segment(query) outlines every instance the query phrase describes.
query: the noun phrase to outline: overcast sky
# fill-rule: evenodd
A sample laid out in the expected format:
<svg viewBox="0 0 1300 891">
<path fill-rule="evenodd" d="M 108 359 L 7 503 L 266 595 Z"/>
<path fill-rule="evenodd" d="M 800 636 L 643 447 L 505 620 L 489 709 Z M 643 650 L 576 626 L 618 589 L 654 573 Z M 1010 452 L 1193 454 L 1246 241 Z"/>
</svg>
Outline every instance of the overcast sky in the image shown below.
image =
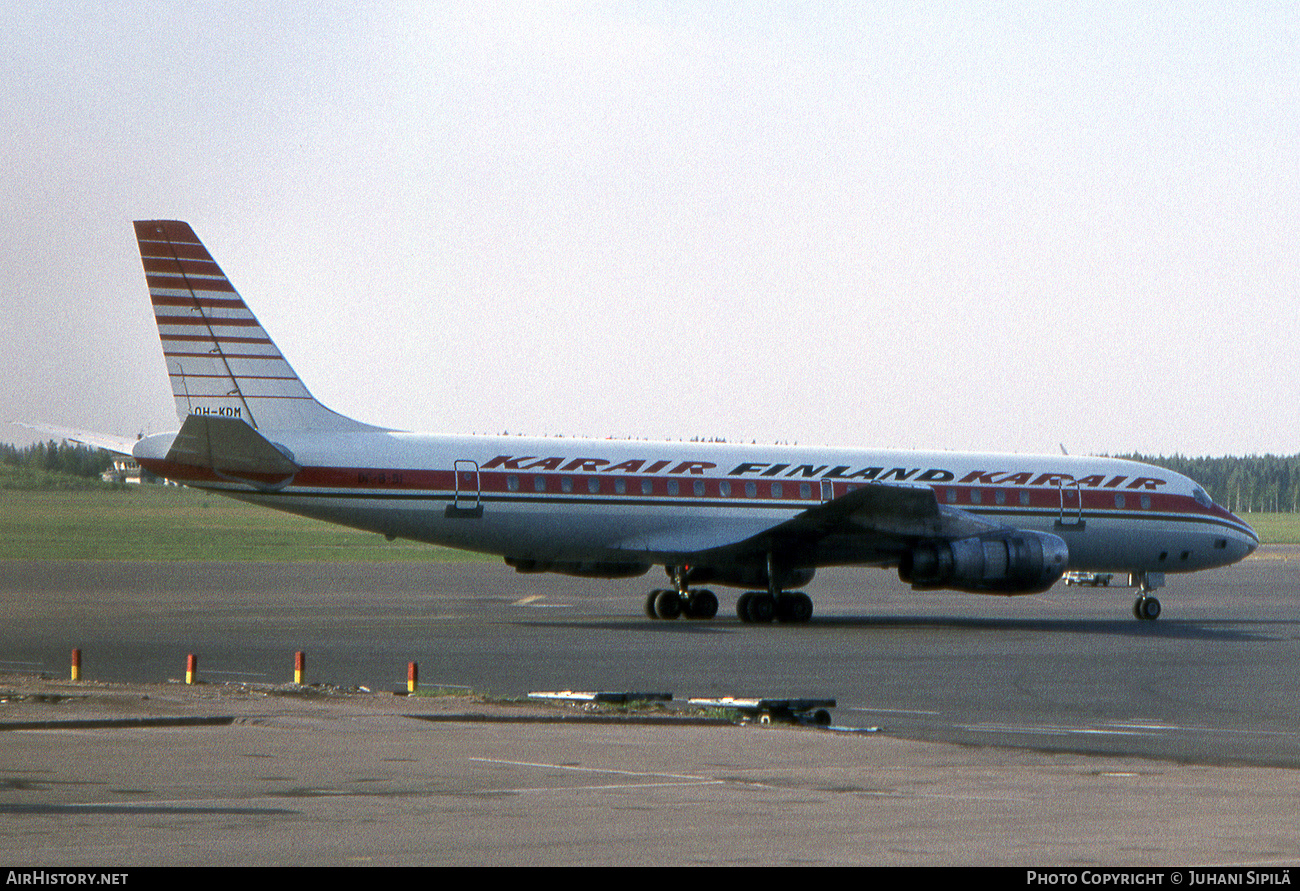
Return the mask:
<svg viewBox="0 0 1300 891">
<path fill-rule="evenodd" d="M 277 3 L 7 3 L 0 35 L 0 205 L 6 216 L 0 267 L 0 417 L 132 435 L 178 427 L 130 221 L 172 217 L 190 222 L 313 393 L 332 408 L 366 421 L 415 430 L 731 440 L 972 450 L 1235 454 L 1300 452 L 1300 3 L 483 3 Z M 0 424 L 0 441 L 31 442 L 24 429 Z"/>
</svg>

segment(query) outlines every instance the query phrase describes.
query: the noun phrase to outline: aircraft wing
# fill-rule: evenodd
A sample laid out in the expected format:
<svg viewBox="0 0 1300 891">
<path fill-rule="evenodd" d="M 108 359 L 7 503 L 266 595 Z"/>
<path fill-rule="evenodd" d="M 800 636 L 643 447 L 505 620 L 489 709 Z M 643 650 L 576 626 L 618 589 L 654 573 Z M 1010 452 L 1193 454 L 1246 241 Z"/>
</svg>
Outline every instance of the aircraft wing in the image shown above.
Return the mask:
<svg viewBox="0 0 1300 891">
<path fill-rule="evenodd" d="M 814 539 L 833 534 L 874 534 L 905 538 L 949 539 L 966 537 L 1002 527 L 954 507 L 939 505 L 933 489 L 928 486 L 869 484 L 806 511 L 768 531 L 765 535 L 780 538 Z"/>
<path fill-rule="evenodd" d="M 907 543 L 919 539 L 951 540 L 969 537 L 1003 527 L 951 506 L 939 504 L 931 487 L 920 486 L 869 484 L 810 509 L 776 525 L 756 530 L 751 523 L 713 524 L 697 528 L 681 527 L 650 535 L 638 543 L 623 542 L 624 549 L 643 549 L 661 555 L 691 556 L 689 562 L 708 562 L 778 552 L 798 562 L 821 560 L 831 553 L 849 562 L 889 561 L 903 551 Z"/>
</svg>

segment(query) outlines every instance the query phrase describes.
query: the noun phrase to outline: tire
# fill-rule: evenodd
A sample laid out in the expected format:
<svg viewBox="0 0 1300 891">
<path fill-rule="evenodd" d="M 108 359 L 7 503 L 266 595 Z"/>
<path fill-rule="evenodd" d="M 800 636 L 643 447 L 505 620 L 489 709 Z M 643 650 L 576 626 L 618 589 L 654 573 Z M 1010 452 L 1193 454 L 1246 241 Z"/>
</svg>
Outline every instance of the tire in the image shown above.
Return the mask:
<svg viewBox="0 0 1300 891">
<path fill-rule="evenodd" d="M 813 605 L 810 597 L 802 592 L 782 593 L 777 605 L 776 614 L 777 620 L 784 623 L 799 624 L 808 622 L 811 618 L 813 610 Z"/>
<path fill-rule="evenodd" d="M 748 604 L 750 600 L 756 594 L 753 592 L 747 592 L 739 596 L 736 605 L 736 609 L 738 617 L 742 622 L 747 623 L 751 622 L 748 611 Z"/>
<path fill-rule="evenodd" d="M 665 589 L 659 591 L 654 601 L 654 607 L 656 615 L 659 619 L 670 620 L 678 618 L 683 610 L 683 603 L 678 591 Z"/>
<path fill-rule="evenodd" d="M 770 623 L 775 616 L 776 605 L 771 595 L 754 591 L 747 602 L 746 611 L 749 622 L 760 624 Z"/>
<path fill-rule="evenodd" d="M 700 620 L 711 619 L 716 616 L 719 605 L 717 597 L 710 590 L 703 589 L 691 593 L 684 613 L 687 618 Z"/>
</svg>

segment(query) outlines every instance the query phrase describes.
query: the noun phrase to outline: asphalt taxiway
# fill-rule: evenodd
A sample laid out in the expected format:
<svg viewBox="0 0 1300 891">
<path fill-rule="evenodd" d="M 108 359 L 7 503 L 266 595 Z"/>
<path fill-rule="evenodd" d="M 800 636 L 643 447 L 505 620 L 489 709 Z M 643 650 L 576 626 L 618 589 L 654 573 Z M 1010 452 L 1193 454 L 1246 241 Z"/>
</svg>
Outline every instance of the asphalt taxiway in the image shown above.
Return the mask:
<svg viewBox="0 0 1300 891">
<path fill-rule="evenodd" d="M 1130 591 L 1056 588 L 1041 597 L 1006 599 L 911 593 L 883 571 L 825 571 L 809 586 L 818 610 L 808 626 L 744 626 L 727 610 L 712 622 L 650 621 L 642 612 L 643 591 L 659 579 L 607 582 L 515 575 L 499 565 L 5 563 L 0 588 L 7 616 L 0 631 L 0 669 L 63 686 L 69 649 L 82 648 L 85 698 L 65 694 L 0 704 L 0 723 L 42 708 L 62 721 L 78 711 L 233 716 L 231 724 L 210 727 L 76 726 L 0 732 L 1 852 L 56 863 L 1129 863 L 1294 863 L 1300 843 L 1292 813 L 1300 779 L 1300 701 L 1293 683 L 1300 665 L 1297 548 L 1265 548 L 1237 567 L 1170 580 L 1157 623 L 1132 620 Z M 404 685 L 407 661 L 418 661 L 422 682 L 512 697 L 538 688 L 667 690 L 677 696 L 761 695 L 835 697 L 837 725 L 881 728 L 869 734 L 795 728 L 428 722 L 406 717 L 414 708 L 467 709 L 459 697 L 418 700 L 383 693 Z M 308 679 L 377 693 L 284 695 L 257 691 L 291 680 L 293 651 L 306 651 Z M 204 688 L 163 683 L 182 676 L 186 652 L 198 653 Z"/>
<path fill-rule="evenodd" d="M 120 867 L 143 865 L 807 865 L 874 864 L 1132 865 L 1245 864 L 1271 868 L 1294 863 L 1300 834 L 1293 818 L 1300 780 L 1297 771 L 952 745 L 794 727 L 553 722 L 521 724 L 520 717 L 573 712 L 452 697 L 414 700 L 390 695 L 171 685 L 118 686 L 18 681 L 27 694 L 9 705 L 10 720 L 45 721 L 45 726 L 0 732 L 0 853 L 13 865 Z M 221 719 L 207 726 L 148 725 L 179 714 Z"/>
</svg>

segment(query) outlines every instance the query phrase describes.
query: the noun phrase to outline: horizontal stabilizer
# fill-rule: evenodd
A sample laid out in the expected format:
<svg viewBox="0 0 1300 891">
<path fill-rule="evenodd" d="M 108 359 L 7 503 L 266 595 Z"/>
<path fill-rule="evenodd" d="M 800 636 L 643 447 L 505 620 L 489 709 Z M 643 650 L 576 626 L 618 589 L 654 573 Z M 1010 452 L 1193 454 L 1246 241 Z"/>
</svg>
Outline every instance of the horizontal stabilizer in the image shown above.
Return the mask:
<svg viewBox="0 0 1300 891">
<path fill-rule="evenodd" d="M 214 416 L 190 415 L 177 433 L 166 458 L 168 462 L 211 469 L 219 478 L 251 484 L 259 488 L 275 489 L 287 484 L 301 468 L 286 452 L 239 419 Z"/>
<path fill-rule="evenodd" d="M 61 439 L 101 449 L 123 455 L 130 455 L 137 438 L 87 431 L 40 423 L 12 422 L 14 425 L 56 436 Z"/>
</svg>

